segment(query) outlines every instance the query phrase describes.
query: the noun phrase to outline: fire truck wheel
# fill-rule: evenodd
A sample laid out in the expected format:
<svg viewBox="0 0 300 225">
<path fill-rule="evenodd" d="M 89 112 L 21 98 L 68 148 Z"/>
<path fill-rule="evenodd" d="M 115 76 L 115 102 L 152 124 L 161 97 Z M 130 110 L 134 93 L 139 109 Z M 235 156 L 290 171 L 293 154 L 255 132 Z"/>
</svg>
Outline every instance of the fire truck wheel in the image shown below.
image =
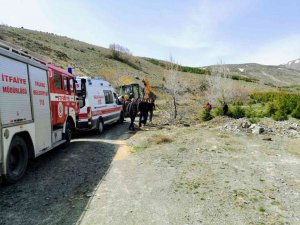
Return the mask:
<svg viewBox="0 0 300 225">
<path fill-rule="evenodd" d="M 64 143 L 64 147 L 66 147 L 70 144 L 72 137 L 72 131 L 71 126 L 69 122 L 66 122 L 66 128 L 64 136 L 64 139 L 67 141 Z"/>
<path fill-rule="evenodd" d="M 5 177 L 6 182 L 9 183 L 14 183 L 21 179 L 23 176 L 26 170 L 28 161 L 28 150 L 25 142 L 22 137 L 17 136 L 16 135 L 11 142 L 8 153 L 6 167 L 7 165 L 7 173 Z"/>
<path fill-rule="evenodd" d="M 103 132 L 104 128 L 103 122 L 100 118 L 98 121 L 97 129 L 97 133 L 100 134 Z"/>
</svg>

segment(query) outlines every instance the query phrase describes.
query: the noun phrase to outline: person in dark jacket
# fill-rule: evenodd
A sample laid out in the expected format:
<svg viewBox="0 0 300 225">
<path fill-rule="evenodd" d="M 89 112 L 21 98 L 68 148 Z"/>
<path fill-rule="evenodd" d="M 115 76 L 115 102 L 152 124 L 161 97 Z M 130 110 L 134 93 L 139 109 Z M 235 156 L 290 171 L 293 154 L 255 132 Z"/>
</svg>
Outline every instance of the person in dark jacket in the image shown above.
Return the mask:
<svg viewBox="0 0 300 225">
<path fill-rule="evenodd" d="M 138 109 L 139 113 L 140 112 L 139 122 L 139 126 L 140 128 L 142 123 L 145 126 L 147 122 L 149 107 L 148 103 L 144 97 L 140 103 L 139 102 Z"/>
<path fill-rule="evenodd" d="M 149 107 L 149 122 L 152 122 L 153 112 L 154 109 L 155 111 L 155 104 L 153 100 L 154 99 L 149 99 L 148 105 Z"/>
<path fill-rule="evenodd" d="M 224 116 L 227 115 L 228 111 L 228 106 L 226 102 L 223 102 L 223 114 Z"/>
<path fill-rule="evenodd" d="M 134 126 L 134 122 L 138 112 L 138 107 L 136 102 L 134 98 L 132 98 L 130 103 L 128 104 L 127 109 L 128 114 L 130 118 L 130 123 L 129 130 L 135 130 Z"/>
</svg>

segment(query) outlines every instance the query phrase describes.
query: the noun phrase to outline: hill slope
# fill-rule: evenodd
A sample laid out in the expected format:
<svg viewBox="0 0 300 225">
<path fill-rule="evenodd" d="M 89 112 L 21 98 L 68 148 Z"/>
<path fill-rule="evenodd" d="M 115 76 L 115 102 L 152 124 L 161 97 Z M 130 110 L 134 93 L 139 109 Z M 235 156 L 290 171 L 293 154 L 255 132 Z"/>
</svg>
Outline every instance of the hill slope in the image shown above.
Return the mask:
<svg viewBox="0 0 300 225">
<path fill-rule="evenodd" d="M 284 66 L 288 68 L 295 69 L 296 70 L 300 70 L 300 59 L 296 59 L 296 60 L 289 61 L 288 63 L 283 65 Z"/>
<path fill-rule="evenodd" d="M 262 83 L 273 86 L 278 86 L 278 87 L 295 85 L 300 84 L 300 71 L 285 67 L 286 66 L 270 66 L 257 64 L 253 63 L 247 64 L 235 64 L 215 65 L 207 67 L 208 69 L 213 70 L 217 70 L 223 68 L 226 72 L 228 74 L 232 76 L 239 76 L 242 78 L 244 77 L 252 79 L 254 81 Z"/>
<path fill-rule="evenodd" d="M 0 26 L 0 39 L 29 50 L 29 54 L 39 54 L 39 57 L 48 62 L 52 62 L 61 67 L 66 68 L 72 66 L 75 74 L 81 75 L 100 76 L 113 80 L 120 77 L 124 76 L 132 78 L 138 77 L 140 80 L 146 76 L 153 82 L 153 85 L 159 85 L 162 83 L 162 79 L 165 69 L 142 58 L 132 56 L 128 56 L 125 62 L 119 61 L 112 58 L 111 50 L 76 40 L 54 34 L 4 26 Z"/>
<path fill-rule="evenodd" d="M 0 25 L 0 39 L 11 43 L 26 49 L 32 54 L 38 54 L 38 56 L 48 62 L 52 62 L 63 68 L 73 67 L 74 73 L 80 75 L 99 76 L 103 77 L 116 85 L 124 80 L 132 82 L 140 82 L 145 76 L 149 79 L 153 86 L 161 87 L 165 83 L 164 78 L 167 71 L 165 65 L 166 61 L 151 59 L 144 57 L 138 57 L 127 55 L 125 60 L 115 60 L 110 49 L 105 48 L 86 43 L 66 37 L 57 35 L 50 33 L 41 32 L 20 28 L 16 28 Z M 276 66 L 269 66 L 257 64 L 233 64 L 223 65 L 231 76 L 237 76 L 240 78 L 248 78 L 255 83 L 266 84 L 270 86 L 287 86 L 300 84 L 300 70 L 291 69 L 286 67 L 296 67 L 293 65 L 299 65 L 300 60 L 296 60 L 286 65 Z M 206 73 L 205 69 L 211 70 L 218 69 L 219 65 L 214 65 L 204 68 L 180 67 L 179 75 L 184 75 L 179 77 L 180 81 L 188 82 L 195 90 L 204 76 L 199 74 Z"/>
</svg>

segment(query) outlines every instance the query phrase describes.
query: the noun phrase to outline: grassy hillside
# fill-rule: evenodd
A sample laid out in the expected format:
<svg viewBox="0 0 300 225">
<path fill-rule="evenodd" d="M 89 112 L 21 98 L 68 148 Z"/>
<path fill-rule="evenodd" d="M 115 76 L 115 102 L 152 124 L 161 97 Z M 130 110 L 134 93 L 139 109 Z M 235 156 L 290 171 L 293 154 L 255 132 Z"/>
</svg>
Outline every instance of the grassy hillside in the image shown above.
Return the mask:
<svg viewBox="0 0 300 225">
<path fill-rule="evenodd" d="M 212 70 L 220 69 L 220 67 L 224 67 L 223 68 L 227 74 L 234 78 L 247 81 L 249 82 L 253 82 L 265 84 L 269 86 L 283 87 L 300 84 L 300 71 L 291 68 L 287 68 L 284 66 L 270 66 L 257 64 L 253 63 L 247 64 L 236 64 L 216 65 L 207 67 L 207 69 Z"/>
<path fill-rule="evenodd" d="M 139 82 L 145 77 L 149 79 L 153 86 L 161 86 L 166 69 L 158 65 L 153 64 L 148 60 L 143 58 L 127 55 L 125 60 L 118 60 L 114 59 L 111 50 L 106 48 L 101 47 L 86 43 L 66 37 L 60 36 L 50 33 L 34 31 L 26 29 L 9 27 L 5 26 L 0 26 L 0 39 L 8 42 L 25 49 L 29 50 L 30 53 L 35 55 L 38 54 L 37 57 L 42 58 L 46 61 L 55 63 L 58 66 L 65 68 L 72 66 L 75 74 L 82 75 L 98 76 L 103 77 L 116 84 L 116 80 L 129 80 Z M 196 78 L 202 75 L 183 73 Z"/>
</svg>

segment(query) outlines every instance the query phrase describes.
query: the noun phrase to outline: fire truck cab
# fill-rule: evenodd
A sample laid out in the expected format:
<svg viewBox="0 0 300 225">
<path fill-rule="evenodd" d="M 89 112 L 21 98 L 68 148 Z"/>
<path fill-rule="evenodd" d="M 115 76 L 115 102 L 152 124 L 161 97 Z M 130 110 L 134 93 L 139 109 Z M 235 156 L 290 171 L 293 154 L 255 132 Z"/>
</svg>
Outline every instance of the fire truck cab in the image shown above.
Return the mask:
<svg viewBox="0 0 300 225">
<path fill-rule="evenodd" d="M 124 117 L 123 106 L 119 101 L 116 92 L 109 82 L 104 80 L 100 78 L 80 77 L 77 78 L 76 87 L 77 93 L 79 100 L 80 110 L 78 123 L 77 128 L 79 130 L 90 130 L 97 129 L 98 133 L 102 133 L 105 124 L 110 124 L 116 122 L 124 122 Z M 86 82 L 85 98 L 82 98 L 82 88 L 85 85 L 82 85 L 82 81 Z"/>
<path fill-rule="evenodd" d="M 53 65 L 49 65 L 31 56 L 0 42 L 0 147 L 0 177 L 4 177 L 7 183 L 13 183 L 21 179 L 26 170 L 27 164 L 29 158 L 34 158 L 48 151 L 61 144 L 68 144 L 71 139 L 71 131 L 76 128 L 76 118 L 79 112 L 79 105 L 76 99 L 75 78 L 73 75 Z"/>
</svg>

